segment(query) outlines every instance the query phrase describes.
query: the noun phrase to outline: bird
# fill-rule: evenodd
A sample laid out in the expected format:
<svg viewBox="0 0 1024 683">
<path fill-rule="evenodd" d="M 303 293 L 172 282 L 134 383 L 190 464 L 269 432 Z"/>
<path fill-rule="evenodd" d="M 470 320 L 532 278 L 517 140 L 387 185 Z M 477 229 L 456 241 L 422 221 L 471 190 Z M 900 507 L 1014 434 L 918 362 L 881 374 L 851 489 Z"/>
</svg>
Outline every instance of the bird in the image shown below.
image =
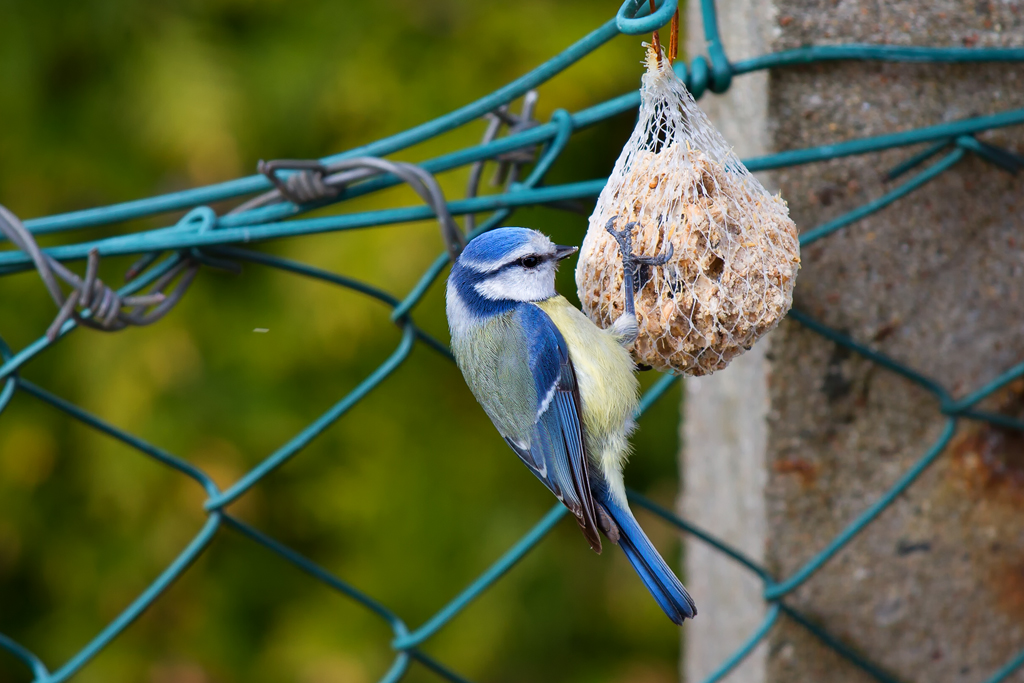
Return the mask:
<svg viewBox="0 0 1024 683">
<path fill-rule="evenodd" d="M 628 505 L 622 471 L 630 449 L 628 438 L 635 425 L 633 417 L 638 405 L 638 386 L 634 363 L 627 349 L 638 333 L 633 293 L 640 266 L 662 266 L 670 256 L 642 257 L 632 254 L 631 222 L 621 230 L 614 230 L 615 216 L 605 227 L 616 239 L 623 259 L 625 304 L 623 314 L 606 329 L 601 329 L 555 290 L 555 274 L 559 262 L 577 253 L 578 247 L 557 245 L 539 231 L 521 227 L 504 227 L 480 234 L 470 241 L 455 260 L 447 280 L 446 305 L 453 354 L 472 394 L 515 454 L 574 516 L 591 548 L 599 554 L 602 549 L 601 534 L 619 547 L 661 608 L 676 625 L 697 614 L 695 603 L 637 522 Z"/>
</svg>

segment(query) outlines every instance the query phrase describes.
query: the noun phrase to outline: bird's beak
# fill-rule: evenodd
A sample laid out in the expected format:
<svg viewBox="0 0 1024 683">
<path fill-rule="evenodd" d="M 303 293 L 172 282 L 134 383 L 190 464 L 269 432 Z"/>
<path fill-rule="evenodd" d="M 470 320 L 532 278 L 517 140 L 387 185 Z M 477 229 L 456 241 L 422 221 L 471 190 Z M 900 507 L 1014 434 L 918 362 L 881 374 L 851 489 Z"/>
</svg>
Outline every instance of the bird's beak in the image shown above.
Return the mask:
<svg viewBox="0 0 1024 683">
<path fill-rule="evenodd" d="M 562 260 L 578 252 L 579 248 L 575 246 L 570 246 L 556 245 L 555 254 L 557 260 Z"/>
</svg>

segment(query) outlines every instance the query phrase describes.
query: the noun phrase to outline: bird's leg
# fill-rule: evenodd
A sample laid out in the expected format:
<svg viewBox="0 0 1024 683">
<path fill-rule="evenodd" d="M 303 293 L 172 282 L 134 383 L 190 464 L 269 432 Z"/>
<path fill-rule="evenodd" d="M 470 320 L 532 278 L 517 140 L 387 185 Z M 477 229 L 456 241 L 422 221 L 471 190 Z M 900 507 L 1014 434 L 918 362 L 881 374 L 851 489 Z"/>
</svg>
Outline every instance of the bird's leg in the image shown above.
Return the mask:
<svg viewBox="0 0 1024 683">
<path fill-rule="evenodd" d="M 639 333 L 635 309 L 635 290 L 638 285 L 638 275 L 641 266 L 662 266 L 673 256 L 674 248 L 670 243 L 667 254 L 652 257 L 638 256 L 632 252 L 632 229 L 638 224 L 634 222 L 627 223 L 623 229 L 618 231 L 614 229 L 614 223 L 618 216 L 614 216 L 606 223 L 606 229 L 617 241 L 622 258 L 624 275 L 624 312 L 613 324 L 611 329 L 623 346 L 627 346 L 635 341 Z"/>
</svg>

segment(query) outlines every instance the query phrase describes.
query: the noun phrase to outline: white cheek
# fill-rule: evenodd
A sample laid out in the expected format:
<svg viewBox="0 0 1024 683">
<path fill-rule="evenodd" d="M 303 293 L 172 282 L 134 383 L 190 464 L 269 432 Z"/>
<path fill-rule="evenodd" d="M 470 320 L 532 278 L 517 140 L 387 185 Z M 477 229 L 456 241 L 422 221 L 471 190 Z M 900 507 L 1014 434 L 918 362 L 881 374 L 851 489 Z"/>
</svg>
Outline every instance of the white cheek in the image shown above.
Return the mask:
<svg viewBox="0 0 1024 683">
<path fill-rule="evenodd" d="M 554 263 L 547 263 L 535 270 L 527 270 L 520 268 L 511 268 L 474 286 L 482 296 L 493 300 L 542 301 L 555 295 L 554 282 Z"/>
<path fill-rule="evenodd" d="M 468 308 L 454 287 L 449 286 L 447 290 L 446 301 L 446 312 L 449 324 L 451 335 L 453 339 L 461 337 L 467 332 L 475 318 L 476 318 Z"/>
</svg>

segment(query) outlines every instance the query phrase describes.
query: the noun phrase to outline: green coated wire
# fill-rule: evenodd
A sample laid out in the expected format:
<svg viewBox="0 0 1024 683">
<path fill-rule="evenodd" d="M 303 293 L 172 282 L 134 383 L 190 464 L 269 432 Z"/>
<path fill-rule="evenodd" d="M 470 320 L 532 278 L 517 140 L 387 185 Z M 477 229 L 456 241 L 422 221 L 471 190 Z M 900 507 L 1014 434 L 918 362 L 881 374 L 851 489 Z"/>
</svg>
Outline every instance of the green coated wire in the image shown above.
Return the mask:
<svg viewBox="0 0 1024 683">
<path fill-rule="evenodd" d="M 766 69 L 794 66 L 837 60 L 877 61 L 911 63 L 971 63 L 1001 61 L 1024 61 L 1024 48 L 939 48 L 912 46 L 849 44 L 838 45 L 809 46 L 760 56 L 736 62 L 732 66 L 734 74 L 743 74 Z"/>
<path fill-rule="evenodd" d="M 985 683 L 1001 683 L 1007 679 L 1015 672 L 1019 670 L 1024 664 L 1024 651 L 1023 651 L 1013 658 L 991 676 Z"/>
<path fill-rule="evenodd" d="M 331 424 L 336 421 L 376 387 L 404 361 L 412 350 L 415 334 L 414 326 L 409 322 L 405 327 L 399 345 L 389 358 L 347 395 L 287 443 L 246 473 L 233 485 L 219 495 L 210 497 L 204 504 L 204 508 L 209 511 L 221 508 L 231 503 L 251 488 L 258 481 L 293 457 Z"/>
<path fill-rule="evenodd" d="M 4 362 L 0 367 L 0 380 L 6 380 L 23 365 L 43 350 L 51 346 L 55 342 L 50 342 L 44 335 L 24 348 L 19 352 L 10 356 L 4 355 Z M 139 291 L 176 266 L 180 260 L 180 256 L 176 254 L 168 257 L 162 262 L 123 287 L 117 290 L 119 295 L 128 295 Z M 58 340 L 78 326 L 74 320 L 69 320 L 63 325 L 57 338 Z M 83 313 L 83 317 L 88 315 L 87 311 Z"/>
<path fill-rule="evenodd" d="M 60 232 L 186 209 L 192 211 L 172 226 L 90 242 L 71 242 L 44 250 L 59 261 L 83 259 L 94 246 L 102 255 L 141 254 L 140 275 L 118 291 L 122 296 L 141 291 L 171 272 L 187 257 L 218 265 L 246 261 L 344 288 L 383 303 L 401 332 L 397 347 L 381 365 L 317 419 L 222 492 L 202 469 L 110 424 L 17 375 L 22 367 L 79 326 L 73 319 L 65 322 L 54 342 L 42 337 L 14 354 L 0 338 L 0 414 L 19 390 L 196 481 L 206 492 L 206 524 L 157 578 L 95 637 L 52 673 L 29 648 L 0 633 L 0 647 L 29 669 L 35 683 L 55 683 L 71 678 L 162 594 L 210 544 L 221 526 L 228 527 L 382 618 L 392 628 L 395 655 L 381 682 L 399 682 L 414 663 L 449 681 L 467 683 L 467 679 L 418 649 L 509 571 L 566 516 L 566 509 L 558 504 L 475 580 L 413 631 L 389 608 L 275 539 L 221 511 L 294 456 L 401 366 L 418 341 L 451 360 L 448 348 L 416 326 L 411 313 L 450 263 L 447 251 L 440 254 L 403 298 L 352 278 L 240 246 L 255 241 L 429 219 L 435 215 L 429 206 L 408 207 L 305 219 L 291 219 L 313 208 L 376 192 L 399 183 L 399 179 L 385 173 L 347 186 L 330 202 L 296 204 L 289 201 L 218 217 L 206 204 L 265 191 L 272 186 L 262 175 L 120 204 L 24 221 L 33 234 Z M 938 412 L 947 416 L 941 433 L 907 472 L 794 574 L 781 580 L 737 549 L 631 490 L 630 500 L 749 569 L 763 581 L 767 615 L 756 630 L 706 681 L 718 682 L 743 661 L 784 614 L 876 681 L 896 683 L 895 679 L 856 650 L 784 602 L 786 595 L 809 579 L 891 505 L 942 453 L 961 418 L 986 421 L 1007 429 L 1024 430 L 1024 420 L 974 408 L 980 402 L 1024 374 L 1024 363 L 1010 368 L 960 399 L 954 399 L 941 383 L 793 309 L 790 317 L 810 330 L 921 386 L 936 397 Z M 956 165 L 968 153 L 1010 173 L 1024 169 L 1024 158 L 976 140 L 972 135 L 999 127 L 1024 124 L 1024 110 L 1012 110 L 897 133 L 778 153 L 744 161 L 753 172 L 925 144 L 925 148 L 889 171 L 890 180 L 911 171 L 952 146 L 949 153 L 885 194 L 800 236 L 802 245 L 823 239 L 907 196 Z M 506 223 L 516 208 L 594 197 L 604 188 L 604 178 L 545 187 L 542 179 L 577 131 L 638 107 L 639 95 L 635 91 L 572 114 L 557 109 L 548 123 L 427 160 L 419 166 L 428 173 L 440 173 L 519 149 L 543 145 L 543 152 L 526 179 L 502 193 L 447 202 L 452 215 L 493 212 L 469 237 Z M 720 36 L 714 0 L 701 0 L 707 55 L 674 66 L 695 94 L 727 91 L 736 76 L 760 70 L 839 60 L 951 63 L 1024 60 L 1024 50 L 856 45 L 808 46 L 730 63 Z M 652 14 L 646 1 L 626 0 L 614 17 L 539 67 L 492 93 L 439 118 L 393 136 L 322 159 L 325 163 L 362 156 L 385 156 L 465 124 L 517 98 L 589 54 L 619 33 L 642 35 L 665 25 L 676 9 L 675 0 L 660 1 Z M 31 268 L 27 255 L 13 249 L 0 252 L 0 276 Z M 667 392 L 679 378 L 665 375 L 642 396 L 638 417 Z M 1024 650 L 997 670 L 985 683 L 1000 683 L 1024 666 Z"/>
<path fill-rule="evenodd" d="M 725 677 L 745 659 L 764 638 L 777 621 L 781 608 L 779 604 L 772 604 L 767 611 L 766 616 L 759 628 L 718 668 L 708 678 L 704 679 L 704 683 L 716 683 Z"/>
<path fill-rule="evenodd" d="M 881 683 L 902 683 L 887 672 L 872 663 L 858 652 L 830 634 L 819 625 L 809 619 L 798 611 L 782 603 L 779 603 L 783 614 L 795 621 L 825 645 Z"/>
<path fill-rule="evenodd" d="M 951 439 L 956 427 L 956 419 L 948 418 L 940 437 L 912 467 L 898 479 L 895 484 L 863 512 L 809 561 L 789 578 L 783 581 L 767 585 L 764 592 L 765 600 L 772 601 L 779 599 L 804 583 L 869 524 L 891 505 L 901 493 L 905 490 L 937 459 Z"/>
<path fill-rule="evenodd" d="M 407 635 L 399 637 L 392 641 L 392 648 L 402 650 L 419 645 L 438 631 L 503 575 L 507 572 L 548 534 L 568 513 L 567 508 L 558 503 L 526 534 L 522 537 L 497 561 L 418 629 Z"/>
<path fill-rule="evenodd" d="M 926 184 L 946 171 L 959 161 L 965 153 L 963 149 L 956 149 L 941 160 L 933 165 L 910 180 L 880 197 L 867 203 L 862 206 L 816 228 L 801 234 L 799 239 L 801 247 L 808 245 L 848 225 L 875 213 Z"/>
<path fill-rule="evenodd" d="M 0 634 L 0 646 L 8 651 L 20 660 L 32 671 L 35 681 L 40 681 L 47 680 L 50 676 L 49 671 L 40 659 L 33 653 L 7 636 Z"/>
</svg>

